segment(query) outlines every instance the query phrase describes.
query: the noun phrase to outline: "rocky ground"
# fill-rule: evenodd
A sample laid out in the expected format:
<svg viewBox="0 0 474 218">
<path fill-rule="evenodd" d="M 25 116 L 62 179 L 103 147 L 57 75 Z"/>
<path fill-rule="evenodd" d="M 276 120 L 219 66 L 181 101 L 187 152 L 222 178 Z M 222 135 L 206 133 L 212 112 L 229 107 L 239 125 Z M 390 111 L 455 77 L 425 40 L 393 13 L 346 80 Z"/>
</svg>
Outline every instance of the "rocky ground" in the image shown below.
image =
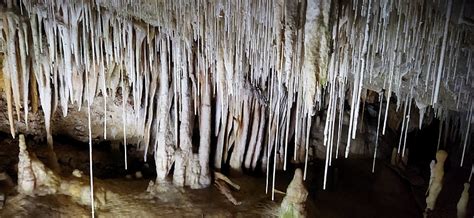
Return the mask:
<svg viewBox="0 0 474 218">
<path fill-rule="evenodd" d="M 278 207 L 284 196 L 276 193 L 275 203 L 271 201 L 271 194 L 265 195 L 265 174 L 256 175 L 234 176 L 230 178 L 241 186 L 241 190 L 231 193 L 243 204 L 235 206 L 224 197 L 215 186 L 200 190 L 182 189 L 164 183 L 161 188 L 166 191 L 154 197 L 146 192 L 149 181 L 155 178 L 151 170 L 147 172 L 148 167 L 140 166 L 140 161 L 131 161 L 135 164 L 130 171 L 120 170 L 122 158 L 116 158 L 113 152 L 108 155 L 106 147 L 95 150 L 96 185 L 105 189 L 111 194 L 106 200 L 106 204 L 96 211 L 99 217 L 193 217 L 200 216 L 223 217 L 265 217 L 278 215 Z M 415 166 L 402 169 L 392 166 L 387 162 L 381 160 L 377 162 L 375 173 L 370 173 L 372 160 L 364 158 L 360 159 L 337 159 L 330 170 L 327 190 L 322 191 L 323 162 L 317 161 L 310 164 L 308 177 L 305 184 L 309 192 L 306 208 L 310 217 L 421 217 L 424 207 L 424 197 L 426 176 Z M 0 181 L 0 192 L 4 193 L 6 198 L 5 204 L 0 211 L 0 217 L 90 217 L 90 207 L 79 205 L 66 195 L 52 195 L 31 197 L 18 194 L 15 188 L 4 181 Z M 464 169 L 447 166 L 445 178 L 445 185 L 439 197 L 437 207 L 430 217 L 456 217 L 456 204 L 463 187 L 462 182 L 466 173 Z M 66 143 L 58 144 L 55 148 L 63 170 L 60 174 L 71 175 L 72 168 L 78 168 L 87 174 L 86 149 Z M 18 141 L 3 135 L 0 141 L 2 148 L 0 152 L 0 170 L 10 176 L 14 186 L 17 179 L 16 167 L 18 150 Z M 278 190 L 285 191 L 292 178 L 296 166 L 291 165 L 287 172 L 277 172 L 276 186 Z M 44 159 L 41 145 L 36 145 L 27 139 L 40 160 Z M 471 200 L 468 205 L 468 215 L 472 214 L 474 205 Z M 135 171 L 143 171 L 143 178 L 135 178 Z M 132 175 L 132 179 L 127 179 L 126 175 Z"/>
</svg>

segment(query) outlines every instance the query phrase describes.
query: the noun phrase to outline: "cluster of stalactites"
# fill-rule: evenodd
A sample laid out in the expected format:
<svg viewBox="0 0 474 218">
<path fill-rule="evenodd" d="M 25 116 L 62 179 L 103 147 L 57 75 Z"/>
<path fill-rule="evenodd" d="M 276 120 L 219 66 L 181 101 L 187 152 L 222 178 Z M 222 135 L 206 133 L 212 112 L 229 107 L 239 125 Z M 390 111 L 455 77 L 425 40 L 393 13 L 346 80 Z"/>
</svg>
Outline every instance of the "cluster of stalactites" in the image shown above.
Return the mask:
<svg viewBox="0 0 474 218">
<path fill-rule="evenodd" d="M 164 179 L 174 163 L 174 178 L 178 184 L 196 187 L 209 185 L 209 150 L 211 137 L 217 137 L 215 167 L 220 168 L 223 163 L 228 164 L 236 171 L 243 167 L 255 169 L 260 162 L 264 169 L 270 169 L 268 165 L 270 156 L 286 167 L 289 140 L 296 135 L 294 159 L 300 162 L 307 160 L 308 138 L 312 114 L 322 94 L 320 86 L 325 84 L 327 71 L 329 2 L 312 0 L 307 2 L 262 0 L 256 1 L 157 1 L 155 5 L 160 15 L 159 26 L 153 26 L 129 17 L 122 12 L 100 7 L 109 1 L 34 1 L 6 2 L 7 8 L 0 25 L 0 41 L 6 46 L 3 72 L 12 137 L 16 134 L 13 115 L 15 111 L 20 121 L 22 107 L 24 122 L 28 123 L 29 101 L 38 89 L 40 103 L 45 119 L 48 142 L 52 146 L 51 117 L 59 109 L 64 117 L 68 112 L 68 105 L 73 104 L 80 109 L 83 103 L 90 107 L 96 96 L 104 97 L 104 140 L 107 135 L 107 98 L 114 99 L 120 96 L 124 109 L 123 118 L 124 143 L 126 147 L 126 120 L 133 116 L 136 127 L 144 133 L 142 143 L 146 158 L 150 149 L 154 155 L 159 179 Z M 200 140 L 199 145 L 192 145 L 194 122 L 199 122 Z M 113 1 L 113 5 L 130 6 L 128 1 Z M 125 107 L 133 106 L 134 114 L 126 114 Z M 193 154 L 193 147 L 199 147 L 198 152 Z M 204 173 L 204 178 L 196 178 Z M 120 89 L 121 95 L 115 96 Z"/>
<path fill-rule="evenodd" d="M 175 163 L 175 178 L 178 184 L 209 184 L 208 177 L 196 179 L 196 175 L 208 174 L 209 146 L 212 137 L 217 137 L 214 166 L 219 169 L 224 162 L 237 171 L 243 167 L 255 169 L 260 163 L 270 179 L 270 158 L 274 158 L 273 175 L 277 166 L 285 168 L 288 158 L 301 162 L 308 160 L 309 136 L 312 115 L 316 109 L 327 108 L 325 123 L 326 169 L 338 155 L 344 117 L 344 102 L 348 93 L 350 106 L 349 127 L 345 156 L 349 155 L 351 139 L 355 139 L 361 107 L 359 102 L 365 99 L 365 88 L 379 91 L 381 102 L 395 93 L 399 109 L 403 104 L 404 116 L 398 152 L 404 154 L 412 101 L 420 110 L 420 124 L 427 106 L 432 104 L 438 117 L 446 117 L 444 108 L 466 110 L 465 146 L 468 141 L 472 119 L 472 50 L 462 47 L 473 34 L 451 17 L 452 1 L 373 0 L 348 2 L 321 0 L 293 1 L 289 0 L 227 1 L 147 1 L 135 4 L 125 0 L 69 1 L 36 0 L 32 1 L 7 1 L 7 11 L 1 19 L 0 27 L 5 57 L 3 71 L 12 135 L 15 135 L 14 110 L 19 121 L 22 107 L 26 124 L 28 116 L 28 99 L 34 104 L 35 89 L 39 94 L 39 101 L 45 117 L 48 143 L 52 144 L 51 117 L 59 107 L 65 117 L 69 103 L 80 107 L 85 101 L 89 106 L 97 95 L 115 100 L 117 90 L 121 90 L 124 126 L 124 145 L 126 145 L 127 117 L 134 116 L 136 129 L 143 130 L 142 146 L 146 159 L 149 149 L 154 153 L 159 178 L 164 178 Z M 380 104 L 377 133 L 385 133 L 389 104 Z M 200 145 L 192 145 L 193 127 L 199 123 Z M 134 114 L 125 114 L 125 108 L 133 106 Z M 288 149 L 288 143 L 293 137 L 295 142 L 293 149 Z M 104 139 L 107 135 L 107 124 L 104 118 Z M 333 19 L 329 22 L 330 5 Z M 293 157 L 288 157 L 289 150 L 293 150 Z M 325 96 L 329 100 L 320 105 Z M 107 113 L 106 100 L 103 113 Z"/>
<path fill-rule="evenodd" d="M 413 101 L 420 111 L 420 129 L 428 106 L 432 106 L 437 117 L 444 120 L 451 110 L 461 111 L 463 126 L 468 128 L 462 128 L 464 150 L 470 134 L 470 125 L 473 121 L 472 115 L 474 94 L 471 69 L 474 62 L 473 51 L 469 48 L 470 38 L 474 37 L 471 28 L 462 24 L 462 9 L 459 16 L 452 15 L 453 1 L 369 0 L 362 1 L 354 0 L 352 1 L 334 1 L 332 13 L 336 19 L 331 20 L 332 28 L 332 51 L 329 64 L 327 96 L 329 100 L 324 135 L 324 144 L 327 148 L 326 157 L 326 172 L 334 157 L 338 158 L 344 117 L 344 103 L 347 97 L 350 107 L 349 126 L 345 151 L 345 158 L 349 155 L 351 140 L 355 139 L 363 101 L 365 101 L 367 88 L 379 92 L 380 103 L 374 159 L 375 164 L 379 133 L 384 134 L 386 130 L 389 104 L 392 94 L 397 97 L 397 112 L 403 104 L 403 123 L 397 152 L 405 156 L 406 140 Z"/>
</svg>

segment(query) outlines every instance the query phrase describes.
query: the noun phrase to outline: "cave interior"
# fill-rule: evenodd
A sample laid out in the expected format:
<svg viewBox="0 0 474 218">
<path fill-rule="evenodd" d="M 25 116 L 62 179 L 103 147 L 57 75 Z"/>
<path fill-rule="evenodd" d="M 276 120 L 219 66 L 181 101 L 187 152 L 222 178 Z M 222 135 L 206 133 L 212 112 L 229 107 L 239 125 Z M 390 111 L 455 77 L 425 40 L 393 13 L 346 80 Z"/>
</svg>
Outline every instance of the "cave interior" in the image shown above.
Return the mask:
<svg viewBox="0 0 474 218">
<path fill-rule="evenodd" d="M 0 0 L 0 217 L 329 217 L 474 217 L 474 203 L 470 188 L 474 165 L 474 0 L 139 0 Z"/>
</svg>

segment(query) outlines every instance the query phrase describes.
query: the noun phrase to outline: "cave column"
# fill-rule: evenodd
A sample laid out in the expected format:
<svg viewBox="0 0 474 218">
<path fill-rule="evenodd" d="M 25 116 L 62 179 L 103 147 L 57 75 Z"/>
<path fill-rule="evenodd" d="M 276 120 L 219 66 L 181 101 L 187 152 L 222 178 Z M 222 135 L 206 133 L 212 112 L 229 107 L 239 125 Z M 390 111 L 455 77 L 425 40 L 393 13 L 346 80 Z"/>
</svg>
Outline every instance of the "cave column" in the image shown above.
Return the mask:
<svg viewBox="0 0 474 218">
<path fill-rule="evenodd" d="M 193 176 L 192 172 L 187 169 L 192 162 L 194 157 L 192 154 L 192 126 L 193 120 L 191 94 L 191 86 L 189 82 L 189 79 L 191 67 L 183 67 L 181 71 L 182 75 L 180 79 L 180 93 L 181 99 L 179 118 L 180 123 L 179 128 L 179 147 L 175 153 L 175 164 L 173 178 L 173 183 L 177 186 L 181 187 L 188 184 L 188 181 L 194 180 L 194 178 L 189 178 Z M 188 60 L 182 62 L 187 63 L 190 61 Z M 178 58 L 181 55 L 177 54 Z"/>
<path fill-rule="evenodd" d="M 201 98 L 201 106 L 199 126 L 200 135 L 199 152 L 199 158 L 200 172 L 199 183 L 204 187 L 210 186 L 211 180 L 209 169 L 209 159 L 210 147 L 211 125 L 211 88 L 209 75 L 207 74 L 203 80 L 204 86 L 202 87 L 203 91 Z"/>
<path fill-rule="evenodd" d="M 169 55 L 166 41 L 162 39 L 162 48 L 160 53 L 161 65 L 161 71 L 159 79 L 158 114 L 158 121 L 157 119 L 158 130 L 155 149 L 155 159 L 157 178 L 157 183 L 164 180 L 167 175 L 169 166 L 168 161 L 168 157 L 166 148 L 167 142 L 167 133 L 169 114 L 169 106 L 168 102 L 169 88 L 168 56 Z"/>
</svg>

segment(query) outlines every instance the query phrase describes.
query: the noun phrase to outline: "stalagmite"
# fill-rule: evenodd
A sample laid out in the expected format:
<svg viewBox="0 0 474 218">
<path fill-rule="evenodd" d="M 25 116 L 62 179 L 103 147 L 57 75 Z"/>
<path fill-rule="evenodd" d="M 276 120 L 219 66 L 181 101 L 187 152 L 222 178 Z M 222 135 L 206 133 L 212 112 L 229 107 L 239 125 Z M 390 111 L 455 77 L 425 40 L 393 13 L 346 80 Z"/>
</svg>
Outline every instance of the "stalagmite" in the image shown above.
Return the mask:
<svg viewBox="0 0 474 218">
<path fill-rule="evenodd" d="M 468 199 L 469 201 L 469 192 L 470 184 L 468 183 L 464 183 L 464 188 L 462 192 L 456 207 L 457 209 L 457 217 L 460 218 L 466 218 Z"/>
<path fill-rule="evenodd" d="M 474 172 L 474 164 L 471 168 L 471 170 L 469 176 L 468 181 L 464 183 L 464 188 L 457 204 L 457 217 L 460 218 L 465 218 L 467 213 L 467 208 L 469 197 L 469 191 L 471 179 Z"/>
<path fill-rule="evenodd" d="M 50 169 L 45 166 L 33 153 L 29 152 L 25 143 L 25 139 L 23 135 L 19 135 L 19 144 L 20 148 L 18 168 L 19 175 L 18 176 L 18 186 L 17 188 L 20 193 L 31 196 L 42 196 L 56 194 L 60 194 L 70 196 L 72 200 L 81 205 L 96 205 L 95 208 L 99 208 L 106 203 L 106 194 L 111 194 L 100 187 L 94 194 L 94 200 L 95 204 L 90 200 L 90 187 L 87 183 L 87 181 L 80 178 L 67 179 L 63 178 Z"/>
<path fill-rule="evenodd" d="M 428 195 L 429 191 L 433 181 L 433 179 L 435 175 L 434 171 L 434 167 L 436 163 L 435 159 L 434 161 L 433 159 L 430 163 L 430 177 L 427 190 L 426 191 L 425 195 Z"/>
<path fill-rule="evenodd" d="M 200 181 L 201 167 L 199 163 L 199 158 L 198 154 L 193 153 L 189 159 L 187 161 L 185 180 L 185 185 L 191 188 L 192 189 L 199 189 L 206 186 L 204 185 L 206 184 L 201 184 Z"/>
<path fill-rule="evenodd" d="M 17 188 L 20 193 L 29 194 L 33 194 L 33 192 L 35 188 L 35 177 L 33 171 L 31 167 L 32 161 L 30 157 L 30 155 L 26 148 L 25 139 L 23 135 L 19 135 L 19 150 L 18 175 L 18 184 Z"/>
<path fill-rule="evenodd" d="M 426 213 L 431 210 L 435 208 L 436 201 L 438 196 L 441 191 L 443 185 L 444 169 L 444 162 L 445 162 L 448 155 L 446 151 L 442 150 L 439 150 L 436 154 L 436 163 L 433 169 L 433 180 L 430 186 L 428 195 L 426 199 L 426 202 L 427 206 L 425 212 Z"/>
<path fill-rule="evenodd" d="M 306 217 L 305 203 L 308 195 L 308 192 L 305 187 L 303 183 L 303 177 L 301 169 L 297 168 L 293 178 L 287 189 L 286 194 L 281 204 L 279 214 L 280 217 Z"/>
</svg>

